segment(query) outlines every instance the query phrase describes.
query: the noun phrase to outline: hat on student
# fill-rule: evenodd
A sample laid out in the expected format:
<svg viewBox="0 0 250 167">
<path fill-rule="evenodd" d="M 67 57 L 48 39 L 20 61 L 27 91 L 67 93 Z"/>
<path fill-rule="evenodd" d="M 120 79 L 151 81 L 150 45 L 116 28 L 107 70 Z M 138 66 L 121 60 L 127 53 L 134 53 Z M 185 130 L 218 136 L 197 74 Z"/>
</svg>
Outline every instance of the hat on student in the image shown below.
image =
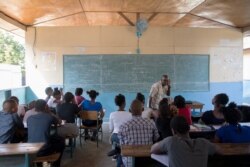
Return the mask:
<svg viewBox="0 0 250 167">
<path fill-rule="evenodd" d="M 89 90 L 91 91 L 87 91 L 87 94 L 90 96 L 98 96 L 100 94 L 98 92 L 94 90 Z"/>
</svg>

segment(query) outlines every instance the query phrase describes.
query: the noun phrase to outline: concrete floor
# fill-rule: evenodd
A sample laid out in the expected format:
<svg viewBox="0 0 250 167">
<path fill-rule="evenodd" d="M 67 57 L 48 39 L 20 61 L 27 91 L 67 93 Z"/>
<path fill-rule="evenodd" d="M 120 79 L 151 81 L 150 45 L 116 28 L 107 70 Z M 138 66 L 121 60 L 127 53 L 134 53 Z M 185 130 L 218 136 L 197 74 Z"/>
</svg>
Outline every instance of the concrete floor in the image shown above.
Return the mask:
<svg viewBox="0 0 250 167">
<path fill-rule="evenodd" d="M 111 150 L 111 144 L 109 144 L 109 140 L 110 134 L 108 131 L 108 124 L 104 122 L 103 127 L 103 140 L 99 142 L 99 146 L 97 149 L 96 142 L 94 142 L 89 140 L 85 140 L 87 141 L 82 140 L 82 148 L 80 145 L 79 141 L 79 137 L 77 138 L 76 142 L 76 149 L 75 149 L 73 154 L 73 158 L 70 158 L 70 152 L 66 149 L 62 158 L 61 167 L 114 167 L 116 166 L 116 162 L 111 160 L 111 157 L 106 156 L 107 152 Z M 14 156 L 0 157 L 0 167 L 23 167 L 24 161 L 24 157 L 25 156 L 22 155 L 18 156 Z M 48 167 L 48 165 L 44 164 L 44 167 Z"/>
<path fill-rule="evenodd" d="M 107 152 L 111 150 L 111 145 L 109 142 L 110 133 L 108 131 L 108 124 L 104 122 L 103 127 L 103 140 L 99 142 L 99 146 L 97 149 L 96 142 L 95 142 L 88 140 L 84 141 L 83 139 L 82 148 L 80 145 L 79 141 L 79 137 L 77 138 L 76 142 L 76 148 L 73 154 L 73 158 L 70 158 L 70 153 L 66 150 L 64 153 L 61 164 L 61 167 L 114 167 L 116 166 L 116 162 L 111 160 L 111 157 L 106 156 Z"/>
</svg>

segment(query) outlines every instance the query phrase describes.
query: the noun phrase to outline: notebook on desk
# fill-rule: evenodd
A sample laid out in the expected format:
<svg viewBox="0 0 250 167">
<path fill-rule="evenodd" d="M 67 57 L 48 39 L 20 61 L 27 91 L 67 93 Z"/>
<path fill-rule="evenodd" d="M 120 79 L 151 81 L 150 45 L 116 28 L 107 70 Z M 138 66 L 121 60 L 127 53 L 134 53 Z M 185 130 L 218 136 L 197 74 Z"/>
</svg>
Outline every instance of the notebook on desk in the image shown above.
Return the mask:
<svg viewBox="0 0 250 167">
<path fill-rule="evenodd" d="M 201 130 L 202 131 L 209 131 L 214 130 L 213 127 L 207 125 L 201 124 L 193 124 L 193 126 L 194 126 Z"/>
<path fill-rule="evenodd" d="M 169 158 L 167 154 L 151 154 L 151 158 L 159 162 L 167 167 L 169 167 Z"/>
</svg>

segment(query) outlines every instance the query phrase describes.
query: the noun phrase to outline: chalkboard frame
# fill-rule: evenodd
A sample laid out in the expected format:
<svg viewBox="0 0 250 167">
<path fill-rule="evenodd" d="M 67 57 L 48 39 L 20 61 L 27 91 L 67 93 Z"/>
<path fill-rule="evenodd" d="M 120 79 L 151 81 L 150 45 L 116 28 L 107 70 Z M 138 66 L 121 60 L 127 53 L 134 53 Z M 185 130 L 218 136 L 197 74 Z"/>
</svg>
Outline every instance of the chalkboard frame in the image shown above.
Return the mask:
<svg viewBox="0 0 250 167">
<path fill-rule="evenodd" d="M 172 91 L 179 92 L 177 91 L 184 92 L 206 92 L 210 90 L 210 69 L 209 71 L 210 63 L 210 56 L 207 54 L 145 54 L 141 55 L 131 54 L 96 54 L 76 55 L 69 55 L 67 54 L 63 55 L 63 76 L 64 90 L 69 91 L 74 91 L 73 89 L 77 87 L 83 87 L 83 89 L 87 90 L 91 89 L 89 88 L 95 89 L 101 92 L 130 92 L 132 93 L 140 91 L 142 92 L 149 91 L 151 85 L 155 82 L 159 80 L 162 74 L 160 74 L 156 77 L 155 78 L 153 82 L 152 80 L 146 85 L 145 89 L 140 90 L 136 89 L 132 90 L 120 89 L 122 88 L 118 86 L 115 90 L 105 89 L 102 85 L 106 86 L 100 81 L 100 85 L 92 84 L 89 86 L 81 83 L 77 83 L 73 86 L 68 86 L 66 71 L 67 64 L 66 60 L 69 56 L 71 58 L 76 57 L 76 59 L 81 58 L 79 59 L 93 58 L 97 60 L 96 57 L 98 57 L 98 62 L 99 60 L 101 64 L 104 59 L 112 57 L 112 60 L 114 56 L 119 59 L 126 58 L 136 57 L 137 61 L 144 58 L 148 57 L 150 59 L 155 58 L 153 59 L 158 58 L 162 59 L 163 57 L 161 56 L 168 56 L 168 58 L 173 58 L 174 60 L 174 72 L 174 76 L 170 76 L 172 88 Z M 188 56 L 192 58 L 200 58 L 202 57 L 206 60 L 203 60 L 206 66 L 203 70 L 205 70 L 206 74 L 205 78 L 208 79 L 206 81 L 202 82 L 206 87 L 207 88 L 200 88 L 199 90 L 191 89 L 186 89 L 176 88 L 176 68 L 176 59 L 179 58 L 187 58 Z M 78 68 L 77 72 L 81 73 L 85 70 L 79 70 Z M 190 84 L 195 83 L 199 83 L 197 82 L 190 82 Z M 103 68 L 104 67 L 100 67 L 102 72 Z M 104 79 L 102 78 L 100 77 L 100 80 Z M 198 64 L 202 64 L 200 63 L 198 62 Z M 94 67 L 98 67 L 98 65 Z M 72 82 L 69 83 L 72 84 Z"/>
</svg>

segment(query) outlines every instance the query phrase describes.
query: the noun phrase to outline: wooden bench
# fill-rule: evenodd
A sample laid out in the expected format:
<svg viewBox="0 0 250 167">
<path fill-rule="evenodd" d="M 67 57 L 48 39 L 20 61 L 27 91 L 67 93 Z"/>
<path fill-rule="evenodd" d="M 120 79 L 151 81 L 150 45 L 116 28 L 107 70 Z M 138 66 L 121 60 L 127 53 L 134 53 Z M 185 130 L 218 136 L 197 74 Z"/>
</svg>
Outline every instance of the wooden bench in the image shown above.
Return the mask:
<svg viewBox="0 0 250 167">
<path fill-rule="evenodd" d="M 46 162 L 50 164 L 56 161 L 57 161 L 60 156 L 60 153 L 56 153 L 54 154 L 50 154 L 52 155 L 38 157 L 34 160 L 33 161 L 34 166 L 36 166 L 37 163 L 41 163 Z"/>
</svg>

